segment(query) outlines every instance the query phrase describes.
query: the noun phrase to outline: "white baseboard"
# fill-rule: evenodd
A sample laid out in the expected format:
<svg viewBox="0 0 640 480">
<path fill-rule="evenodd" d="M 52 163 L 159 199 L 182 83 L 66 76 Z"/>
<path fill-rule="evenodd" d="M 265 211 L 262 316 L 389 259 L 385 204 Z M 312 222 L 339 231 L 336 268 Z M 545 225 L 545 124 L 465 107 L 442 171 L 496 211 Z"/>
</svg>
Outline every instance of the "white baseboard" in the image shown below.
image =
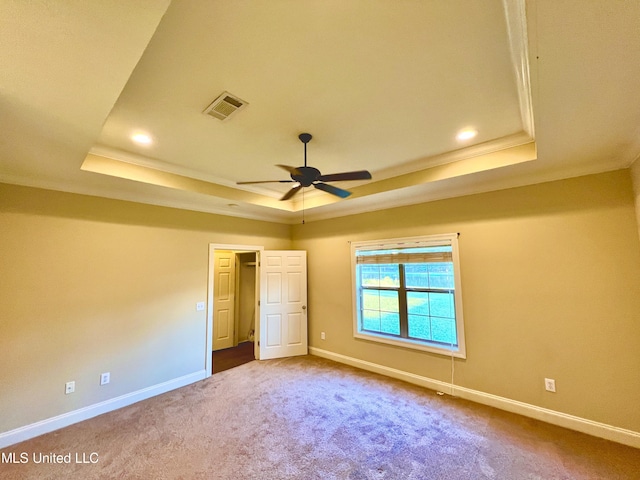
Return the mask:
<svg viewBox="0 0 640 480">
<path fill-rule="evenodd" d="M 309 347 L 310 354 L 397 379 L 479 403 L 546 422 L 552 424 L 640 449 L 640 432 L 633 431 L 552 410 L 483 392 L 455 385 L 381 365 L 313 347 Z"/>
<path fill-rule="evenodd" d="M 180 377 L 108 400 L 47 419 L 6 432 L 0 433 L 0 449 L 35 437 L 94 417 L 167 392 L 190 384 L 206 378 L 206 371 L 202 370 L 197 372 Z"/>
</svg>

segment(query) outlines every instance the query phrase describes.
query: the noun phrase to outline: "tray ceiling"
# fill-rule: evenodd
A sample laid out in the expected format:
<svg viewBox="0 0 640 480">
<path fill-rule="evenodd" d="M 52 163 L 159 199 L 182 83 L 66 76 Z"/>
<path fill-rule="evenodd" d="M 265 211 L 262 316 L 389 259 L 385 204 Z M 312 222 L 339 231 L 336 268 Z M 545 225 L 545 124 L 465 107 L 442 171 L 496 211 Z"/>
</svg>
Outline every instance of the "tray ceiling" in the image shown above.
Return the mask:
<svg viewBox="0 0 640 480">
<path fill-rule="evenodd" d="M 571 2 L 499 0 L 415 1 L 303 1 L 239 2 L 232 1 L 130 2 L 118 6 L 103 2 L 68 3 L 40 8 L 18 0 L 2 2 L 2 118 L 8 140 L 0 144 L 0 181 L 288 223 L 298 222 L 304 207 L 306 221 L 627 167 L 639 156 L 640 96 L 636 87 L 640 72 L 640 8 L 636 2 Z M 303 165 L 303 148 L 297 134 L 309 131 L 308 162 L 326 174 L 367 168 L 373 180 L 334 184 L 354 193 L 344 200 L 310 188 L 285 203 L 278 200 L 292 184 L 235 185 L 239 181 L 289 179 L 275 164 Z M 248 104 L 224 121 L 202 113 L 225 90 Z M 466 127 L 478 131 L 475 137 L 460 142 L 455 135 Z M 140 144 L 131 140 L 134 134 L 148 134 L 151 143 Z"/>
</svg>

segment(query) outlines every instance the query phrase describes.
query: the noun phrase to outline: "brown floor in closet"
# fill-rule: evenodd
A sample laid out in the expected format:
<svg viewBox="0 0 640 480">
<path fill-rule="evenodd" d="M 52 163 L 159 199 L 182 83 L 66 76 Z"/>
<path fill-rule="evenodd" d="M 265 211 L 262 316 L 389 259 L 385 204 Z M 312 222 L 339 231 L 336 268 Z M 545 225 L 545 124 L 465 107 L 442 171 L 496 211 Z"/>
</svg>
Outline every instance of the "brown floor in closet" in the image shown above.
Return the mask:
<svg viewBox="0 0 640 480">
<path fill-rule="evenodd" d="M 245 342 L 241 342 L 235 347 L 214 351 L 212 355 L 213 363 L 212 373 L 215 374 L 246 363 L 255 360 L 254 351 L 254 343 L 249 341 Z"/>
</svg>

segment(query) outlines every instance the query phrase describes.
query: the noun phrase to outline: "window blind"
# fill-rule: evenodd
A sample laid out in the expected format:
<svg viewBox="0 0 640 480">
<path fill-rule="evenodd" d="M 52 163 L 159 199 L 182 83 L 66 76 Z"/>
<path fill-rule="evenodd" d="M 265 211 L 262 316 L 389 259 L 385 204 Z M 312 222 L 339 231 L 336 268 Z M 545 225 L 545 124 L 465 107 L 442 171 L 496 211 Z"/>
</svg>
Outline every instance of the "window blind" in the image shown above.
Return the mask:
<svg viewBox="0 0 640 480">
<path fill-rule="evenodd" d="M 356 252 L 356 264 L 384 264 L 417 263 L 433 263 L 452 262 L 452 252 L 428 252 L 406 253 L 401 252 L 397 253 L 369 254 L 362 255 L 360 252 Z"/>
</svg>

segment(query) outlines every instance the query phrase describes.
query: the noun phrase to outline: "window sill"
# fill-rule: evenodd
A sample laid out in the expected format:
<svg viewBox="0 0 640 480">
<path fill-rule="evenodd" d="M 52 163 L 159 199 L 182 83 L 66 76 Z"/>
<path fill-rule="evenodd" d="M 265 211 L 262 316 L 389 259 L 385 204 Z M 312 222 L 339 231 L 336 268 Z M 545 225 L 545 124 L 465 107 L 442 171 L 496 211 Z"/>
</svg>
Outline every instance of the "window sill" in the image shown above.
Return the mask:
<svg viewBox="0 0 640 480">
<path fill-rule="evenodd" d="M 368 333 L 358 332 L 354 334 L 355 338 L 379 343 L 383 343 L 410 349 L 424 351 L 445 356 L 466 359 L 466 354 L 464 347 L 460 346 L 452 348 L 448 348 L 445 346 L 437 346 L 421 342 L 408 339 L 396 339 L 388 337 L 384 335 L 377 335 L 374 333 Z"/>
</svg>

